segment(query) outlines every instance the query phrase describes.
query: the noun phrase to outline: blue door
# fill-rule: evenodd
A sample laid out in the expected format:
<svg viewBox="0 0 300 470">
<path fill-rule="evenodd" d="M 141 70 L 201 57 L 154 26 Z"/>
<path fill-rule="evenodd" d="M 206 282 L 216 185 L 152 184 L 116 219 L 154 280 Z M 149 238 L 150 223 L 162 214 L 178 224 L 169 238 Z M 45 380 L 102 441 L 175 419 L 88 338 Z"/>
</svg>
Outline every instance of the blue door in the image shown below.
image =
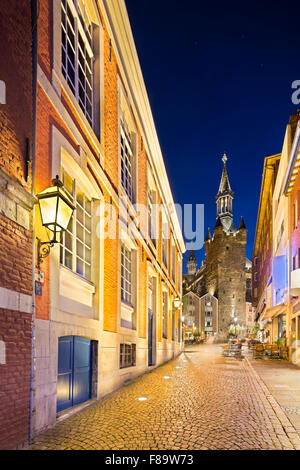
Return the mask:
<svg viewBox="0 0 300 470">
<path fill-rule="evenodd" d="M 91 340 L 86 338 L 73 336 L 59 338 L 58 347 L 58 369 L 57 392 L 57 411 L 61 411 L 65 409 L 90 399 L 91 397 L 91 383 L 92 361 L 92 355 Z"/>
</svg>

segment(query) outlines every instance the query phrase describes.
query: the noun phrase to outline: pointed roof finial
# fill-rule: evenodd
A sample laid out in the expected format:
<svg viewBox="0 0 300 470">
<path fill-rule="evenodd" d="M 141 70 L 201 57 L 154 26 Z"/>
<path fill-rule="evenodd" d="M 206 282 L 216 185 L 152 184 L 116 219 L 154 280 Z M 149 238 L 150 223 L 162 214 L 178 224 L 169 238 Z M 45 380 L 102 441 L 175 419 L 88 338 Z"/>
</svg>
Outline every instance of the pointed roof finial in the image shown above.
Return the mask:
<svg viewBox="0 0 300 470">
<path fill-rule="evenodd" d="M 220 217 L 218 215 L 215 227 L 215 229 L 219 227 L 223 227 Z"/>
<path fill-rule="evenodd" d="M 226 162 L 228 159 L 226 153 L 224 153 L 222 160 L 224 164 L 221 180 L 218 193 L 216 197 L 218 199 L 219 196 L 222 196 L 228 194 L 233 197 L 233 193 L 231 189 L 226 166 Z"/>
<path fill-rule="evenodd" d="M 205 241 L 208 241 L 212 239 L 210 229 L 209 227 L 208 230 Z"/>
<path fill-rule="evenodd" d="M 243 217 L 241 217 L 241 221 L 239 227 L 239 229 L 237 230 L 246 229 L 245 223 Z"/>
</svg>

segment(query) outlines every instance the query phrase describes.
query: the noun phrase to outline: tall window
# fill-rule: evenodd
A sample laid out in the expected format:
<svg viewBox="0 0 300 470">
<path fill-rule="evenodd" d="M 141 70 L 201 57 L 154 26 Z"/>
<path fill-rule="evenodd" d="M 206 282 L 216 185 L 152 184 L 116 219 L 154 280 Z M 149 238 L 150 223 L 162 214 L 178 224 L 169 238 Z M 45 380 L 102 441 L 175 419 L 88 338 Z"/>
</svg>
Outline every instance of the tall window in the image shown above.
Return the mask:
<svg viewBox="0 0 300 470">
<path fill-rule="evenodd" d="M 61 264 L 69 268 L 86 279 L 91 280 L 91 267 L 92 257 L 91 253 L 92 247 L 92 223 L 91 200 L 87 198 L 76 181 L 63 168 L 62 173 L 62 179 L 65 190 L 72 200 L 76 208 L 70 221 L 67 230 L 61 234 L 60 253 L 60 260 Z"/>
<path fill-rule="evenodd" d="M 133 179 L 132 181 L 133 154 L 131 138 L 129 131 L 126 128 L 124 121 L 121 121 L 121 182 L 124 189 L 130 200 L 133 202 Z"/>
<path fill-rule="evenodd" d="M 132 260 L 131 251 L 127 249 L 123 243 L 121 246 L 121 300 L 125 302 L 130 305 L 132 304 Z"/>
<path fill-rule="evenodd" d="M 168 269 L 169 246 L 169 230 L 168 223 L 164 214 L 163 212 L 162 225 L 162 259 L 164 264 Z"/>
<path fill-rule="evenodd" d="M 155 197 L 155 193 L 149 189 L 148 192 L 148 234 L 155 247 L 156 245 L 156 218 L 154 202 Z"/>
<path fill-rule="evenodd" d="M 178 338 L 178 342 L 180 342 L 181 341 L 182 329 L 181 316 L 179 312 L 178 313 L 178 332 L 177 330 Z"/>
<path fill-rule="evenodd" d="M 90 125 L 93 126 L 93 61 L 94 59 L 92 47 L 92 25 L 88 15 L 84 0 L 61 0 L 61 18 L 62 72 Z"/>
<path fill-rule="evenodd" d="M 175 283 L 175 279 L 176 263 L 176 251 L 175 246 L 172 242 L 171 255 L 171 273 L 172 279 Z"/>
<path fill-rule="evenodd" d="M 167 338 L 168 336 L 168 294 L 167 292 L 163 292 L 162 299 L 162 314 L 163 332 L 163 338 Z"/>
<path fill-rule="evenodd" d="M 182 278 L 182 263 L 180 258 L 178 255 L 178 260 L 177 267 L 178 271 L 177 280 L 177 287 L 179 292 L 181 292 Z"/>
<path fill-rule="evenodd" d="M 172 308 L 172 340 L 175 341 L 175 327 L 176 329 L 175 320 L 175 311 L 173 306 Z"/>
</svg>

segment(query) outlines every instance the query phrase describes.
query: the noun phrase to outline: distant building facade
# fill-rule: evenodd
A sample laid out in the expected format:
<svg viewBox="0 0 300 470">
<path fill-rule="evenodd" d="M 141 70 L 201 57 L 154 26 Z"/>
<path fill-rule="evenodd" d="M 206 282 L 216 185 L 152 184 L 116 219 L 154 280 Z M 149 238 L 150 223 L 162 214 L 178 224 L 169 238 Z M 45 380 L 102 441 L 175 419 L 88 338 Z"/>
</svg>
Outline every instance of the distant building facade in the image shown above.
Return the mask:
<svg viewBox="0 0 300 470">
<path fill-rule="evenodd" d="M 300 155 L 299 151 L 300 143 L 300 109 L 291 116 L 287 124 L 281 152 L 265 158 L 257 220 L 255 239 L 253 253 L 253 299 L 256 312 L 256 319 L 260 326 L 260 337 L 264 342 L 279 343 L 283 346 L 288 347 L 289 359 L 295 364 L 300 365 L 300 227 Z"/>
<path fill-rule="evenodd" d="M 208 230 L 205 242 L 205 260 L 198 270 L 195 256 L 192 250 L 187 264 L 188 274 L 183 276 L 183 289 L 185 295 L 190 292 L 195 293 L 204 303 L 203 311 L 208 313 L 207 304 L 209 296 L 215 306 L 217 312 L 209 320 L 207 314 L 204 323 L 210 332 L 223 336 L 227 335 L 231 326 L 239 326 L 241 332 L 246 332 L 246 313 L 251 303 L 252 263 L 246 257 L 247 230 L 242 217 L 238 230 L 235 227 L 233 220 L 233 193 L 230 184 L 226 166 L 227 158 L 224 154 L 223 161 L 224 165 L 219 190 L 216 197 L 217 219 L 213 234 Z"/>
<path fill-rule="evenodd" d="M 218 329 L 218 299 L 208 293 L 200 297 L 192 291 L 188 291 L 183 297 L 183 307 L 182 311 L 183 315 L 185 330 L 186 334 L 189 333 L 193 334 L 198 331 L 202 336 L 205 335 L 206 337 L 214 335 Z"/>
</svg>

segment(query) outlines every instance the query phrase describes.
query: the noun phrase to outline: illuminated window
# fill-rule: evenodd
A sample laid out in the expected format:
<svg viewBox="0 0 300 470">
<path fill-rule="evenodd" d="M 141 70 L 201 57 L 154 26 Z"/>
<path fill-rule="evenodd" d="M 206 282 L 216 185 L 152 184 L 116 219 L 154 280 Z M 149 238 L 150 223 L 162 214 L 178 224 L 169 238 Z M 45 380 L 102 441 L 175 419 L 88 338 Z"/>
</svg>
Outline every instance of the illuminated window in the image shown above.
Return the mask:
<svg viewBox="0 0 300 470">
<path fill-rule="evenodd" d="M 136 344 L 130 344 L 124 343 L 126 344 L 120 344 L 120 366 L 121 370 L 123 368 L 132 367 L 136 365 Z"/>
<path fill-rule="evenodd" d="M 182 262 L 179 255 L 178 256 L 177 269 L 178 273 L 177 278 L 177 287 L 179 291 L 180 292 L 181 292 L 182 278 Z"/>
<path fill-rule="evenodd" d="M 87 198 L 75 179 L 74 179 L 62 168 L 62 179 L 65 190 L 72 200 L 76 208 L 70 221 L 67 230 L 61 234 L 60 253 L 60 263 L 86 279 L 91 280 L 91 274 L 92 226 L 91 200 Z"/>
<path fill-rule="evenodd" d="M 155 192 L 150 189 L 148 191 L 148 235 L 155 247 L 156 247 L 156 225 L 155 196 Z"/>
<path fill-rule="evenodd" d="M 131 252 L 123 243 L 121 246 L 121 300 L 125 302 L 130 305 L 132 304 L 132 259 Z"/>
<path fill-rule="evenodd" d="M 167 338 L 168 336 L 168 296 L 167 292 L 163 292 L 162 299 L 162 314 L 163 332 L 163 338 Z"/>
<path fill-rule="evenodd" d="M 94 58 L 92 46 L 92 24 L 87 11 L 84 0 L 76 0 L 76 3 L 69 0 L 61 0 L 61 32 L 62 72 L 67 82 L 89 123 L 93 127 L 93 64 Z"/>
<path fill-rule="evenodd" d="M 175 311 L 173 306 L 172 308 L 172 341 L 175 341 L 175 327 L 176 329 L 175 320 Z"/>
<path fill-rule="evenodd" d="M 124 121 L 121 121 L 121 182 L 124 189 L 130 200 L 133 202 L 133 191 L 132 170 L 132 166 L 133 154 L 131 138 L 129 131 L 125 128 L 127 127 Z"/>
<path fill-rule="evenodd" d="M 169 251 L 169 235 L 170 237 L 169 230 L 169 225 L 165 214 L 163 211 L 162 216 L 162 259 L 164 264 L 168 269 L 169 263 L 168 264 Z"/>
<path fill-rule="evenodd" d="M 176 250 L 175 246 L 172 241 L 171 256 L 171 263 L 172 261 L 171 268 L 171 272 L 172 280 L 175 282 L 176 263 Z"/>
</svg>

